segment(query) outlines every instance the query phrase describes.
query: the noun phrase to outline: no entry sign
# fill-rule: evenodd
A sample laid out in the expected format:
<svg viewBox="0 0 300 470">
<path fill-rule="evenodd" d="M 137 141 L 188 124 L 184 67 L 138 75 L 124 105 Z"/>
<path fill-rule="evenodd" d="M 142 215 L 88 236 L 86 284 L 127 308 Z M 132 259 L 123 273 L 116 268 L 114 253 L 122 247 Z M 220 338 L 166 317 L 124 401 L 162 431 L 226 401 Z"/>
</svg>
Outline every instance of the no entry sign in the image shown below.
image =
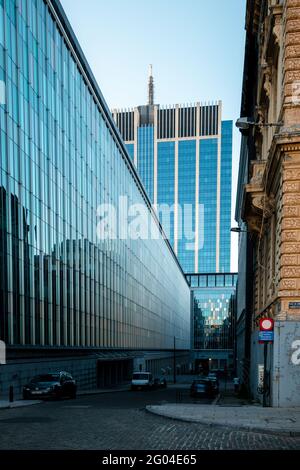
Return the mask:
<svg viewBox="0 0 300 470">
<path fill-rule="evenodd" d="M 260 328 L 259 335 L 259 343 L 269 342 L 273 342 L 274 338 L 274 320 L 271 318 L 261 318 L 259 324 L 259 330 Z"/>
</svg>

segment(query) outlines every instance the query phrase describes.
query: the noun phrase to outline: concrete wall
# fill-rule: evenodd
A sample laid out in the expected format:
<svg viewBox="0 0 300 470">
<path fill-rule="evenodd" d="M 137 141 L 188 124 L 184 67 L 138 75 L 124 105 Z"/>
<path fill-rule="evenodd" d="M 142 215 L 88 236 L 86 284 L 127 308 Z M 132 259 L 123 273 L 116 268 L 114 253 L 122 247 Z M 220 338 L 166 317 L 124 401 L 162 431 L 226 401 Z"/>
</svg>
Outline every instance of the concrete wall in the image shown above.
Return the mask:
<svg viewBox="0 0 300 470">
<path fill-rule="evenodd" d="M 142 370 L 151 372 L 155 377 L 159 377 L 166 374 L 167 380 L 172 379 L 174 371 L 174 356 L 173 352 L 157 353 L 153 352 L 145 353 L 144 358 L 138 358 L 134 360 L 134 370 L 138 372 L 140 365 L 142 368 Z M 179 374 L 184 374 L 188 372 L 191 368 L 191 360 L 190 353 L 186 352 L 176 351 L 175 357 L 176 371 Z"/>
<path fill-rule="evenodd" d="M 117 375 L 116 370 L 122 361 L 114 357 L 112 361 L 109 356 L 101 359 L 95 354 L 87 357 L 70 357 L 62 359 L 58 358 L 47 359 L 43 358 L 16 361 L 4 365 L 0 365 L 0 399 L 7 399 L 11 384 L 14 388 L 14 393 L 16 400 L 22 396 L 22 388 L 33 376 L 44 373 L 59 371 L 67 371 L 71 373 L 76 380 L 78 389 L 81 390 L 96 389 L 97 385 L 101 388 L 104 386 L 109 386 L 110 378 L 112 386 L 120 383 L 121 377 Z M 129 370 L 139 370 L 139 365 L 141 365 L 143 370 L 152 372 L 155 377 L 160 377 L 164 369 L 171 380 L 173 372 L 173 352 L 145 352 L 132 358 L 128 357 L 127 361 L 131 362 Z M 176 351 L 176 363 L 178 373 L 184 373 L 188 371 L 190 362 L 190 356 L 189 352 L 184 352 Z M 103 371 L 107 376 L 104 381 L 102 376 L 97 380 L 97 372 L 103 375 L 97 366 L 98 363 L 105 363 L 109 366 Z M 128 377 L 130 380 L 131 372 Z M 107 381 L 106 385 L 102 384 Z"/>
<path fill-rule="evenodd" d="M 300 406 L 300 321 L 276 321 L 274 327 L 274 344 L 268 344 L 267 368 L 270 372 L 270 394 L 268 398 L 268 405 L 276 407 L 293 407 Z M 254 331 L 252 335 L 251 362 L 251 392 L 253 397 L 262 403 L 262 395 L 258 393 L 257 389 L 258 385 L 258 366 L 264 364 L 263 353 L 264 344 L 258 344 L 258 331 Z"/>
<path fill-rule="evenodd" d="M 250 379 L 250 389 L 252 398 L 262 403 L 263 399 L 263 395 L 258 393 L 259 377 L 259 366 L 264 366 L 264 345 L 258 343 L 258 338 L 259 334 L 258 330 L 251 333 L 251 356 Z M 270 344 L 268 344 L 267 365 L 267 370 L 271 370 L 272 359 L 273 353 L 273 346 Z"/>
<path fill-rule="evenodd" d="M 272 377 L 273 375 L 272 392 L 272 406 L 281 407 L 291 407 L 300 406 L 300 321 L 276 321 L 275 326 L 274 351 Z"/>
<path fill-rule="evenodd" d="M 14 387 L 14 394 L 16 399 L 22 396 L 22 388 L 34 375 L 56 371 L 68 371 L 73 375 L 77 382 L 78 389 L 82 390 L 96 388 L 97 385 L 96 380 L 97 376 L 96 372 L 97 358 L 85 358 L 77 357 L 73 358 L 59 359 L 59 358 L 48 360 L 41 359 L 28 362 L 21 362 L 9 363 L 5 365 L 0 365 L 0 399 L 7 399 L 10 384 Z"/>
</svg>

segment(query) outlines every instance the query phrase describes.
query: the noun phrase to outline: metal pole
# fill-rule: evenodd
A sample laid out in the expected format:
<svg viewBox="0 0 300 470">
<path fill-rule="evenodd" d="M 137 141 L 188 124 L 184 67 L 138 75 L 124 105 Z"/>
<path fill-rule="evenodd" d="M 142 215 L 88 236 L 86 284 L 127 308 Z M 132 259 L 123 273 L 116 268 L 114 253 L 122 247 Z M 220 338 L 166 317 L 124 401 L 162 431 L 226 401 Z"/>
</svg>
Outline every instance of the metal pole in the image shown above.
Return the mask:
<svg viewBox="0 0 300 470">
<path fill-rule="evenodd" d="M 263 407 L 267 407 L 267 367 L 267 354 L 268 344 L 266 340 L 264 343 L 264 369 L 263 388 Z"/>
<path fill-rule="evenodd" d="M 175 385 L 176 382 L 176 338 L 174 335 L 174 341 L 173 358 L 173 381 Z"/>
<path fill-rule="evenodd" d="M 14 389 L 12 385 L 9 387 L 9 401 L 10 403 L 14 401 Z"/>
</svg>

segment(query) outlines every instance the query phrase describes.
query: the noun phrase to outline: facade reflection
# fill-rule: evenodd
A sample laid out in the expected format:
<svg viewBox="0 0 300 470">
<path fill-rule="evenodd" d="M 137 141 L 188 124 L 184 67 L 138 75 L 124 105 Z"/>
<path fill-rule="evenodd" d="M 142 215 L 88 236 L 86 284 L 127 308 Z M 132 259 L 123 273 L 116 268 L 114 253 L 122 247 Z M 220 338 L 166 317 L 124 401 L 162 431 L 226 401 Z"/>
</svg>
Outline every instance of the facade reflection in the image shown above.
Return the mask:
<svg viewBox="0 0 300 470">
<path fill-rule="evenodd" d="M 172 349 L 174 335 L 178 338 L 178 349 L 188 349 L 190 344 L 190 293 L 185 278 L 172 249 L 160 234 L 158 240 L 98 240 L 97 235 L 97 206 L 101 203 L 110 203 L 116 207 L 120 195 L 127 196 L 129 204 L 140 203 L 150 212 L 150 203 L 91 71 L 58 1 L 50 0 L 13 0 L 0 2 L 0 42 L 0 79 L 5 82 L 7 101 L 0 105 L 0 141 L 1 155 L 0 178 L 0 296 L 1 307 L 0 324 L 0 338 L 10 345 L 53 346 L 145 349 Z"/>
<path fill-rule="evenodd" d="M 193 336 L 192 341 L 193 356 L 196 368 L 223 370 L 232 370 L 234 367 L 234 329 L 235 307 L 235 295 L 237 278 L 237 274 L 231 273 L 226 274 L 195 274 L 187 276 L 188 281 L 191 285 L 192 297 Z"/>
</svg>

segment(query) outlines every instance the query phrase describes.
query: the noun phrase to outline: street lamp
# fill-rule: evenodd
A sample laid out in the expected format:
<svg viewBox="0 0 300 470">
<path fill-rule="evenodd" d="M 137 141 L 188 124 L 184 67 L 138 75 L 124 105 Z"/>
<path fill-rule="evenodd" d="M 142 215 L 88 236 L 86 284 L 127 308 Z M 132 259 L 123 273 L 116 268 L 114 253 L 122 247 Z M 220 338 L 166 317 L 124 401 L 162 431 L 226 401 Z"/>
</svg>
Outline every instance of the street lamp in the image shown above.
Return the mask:
<svg viewBox="0 0 300 470">
<path fill-rule="evenodd" d="M 235 124 L 238 129 L 241 130 L 248 130 L 251 126 L 264 127 L 275 127 L 282 126 L 283 124 L 283 122 L 271 123 L 266 123 L 258 122 L 258 123 L 251 120 L 251 118 L 247 117 L 241 117 L 239 118 L 238 118 Z"/>
<path fill-rule="evenodd" d="M 244 230 L 239 227 L 234 227 L 230 229 L 231 232 L 240 233 L 242 232 L 247 233 L 251 233 L 247 230 Z"/>
</svg>

